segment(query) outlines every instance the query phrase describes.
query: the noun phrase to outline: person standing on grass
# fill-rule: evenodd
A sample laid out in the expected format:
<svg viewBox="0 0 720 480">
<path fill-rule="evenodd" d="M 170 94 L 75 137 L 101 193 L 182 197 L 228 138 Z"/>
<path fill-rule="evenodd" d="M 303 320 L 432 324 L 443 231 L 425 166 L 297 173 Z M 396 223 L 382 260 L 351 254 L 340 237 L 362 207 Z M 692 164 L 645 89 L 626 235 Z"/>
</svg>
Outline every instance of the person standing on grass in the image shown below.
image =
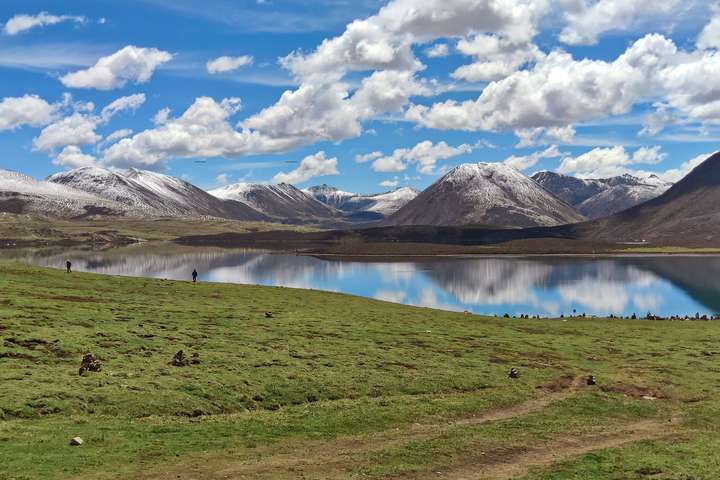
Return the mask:
<svg viewBox="0 0 720 480">
<path fill-rule="evenodd" d="M 70 261 L 68 259 L 66 262 L 66 267 L 67 273 L 71 273 L 71 269 L 72 265 Z"/>
<path fill-rule="evenodd" d="M 196 283 L 198 274 L 196 269 L 194 269 L 192 273 L 192 279 L 193 283 Z"/>
</svg>

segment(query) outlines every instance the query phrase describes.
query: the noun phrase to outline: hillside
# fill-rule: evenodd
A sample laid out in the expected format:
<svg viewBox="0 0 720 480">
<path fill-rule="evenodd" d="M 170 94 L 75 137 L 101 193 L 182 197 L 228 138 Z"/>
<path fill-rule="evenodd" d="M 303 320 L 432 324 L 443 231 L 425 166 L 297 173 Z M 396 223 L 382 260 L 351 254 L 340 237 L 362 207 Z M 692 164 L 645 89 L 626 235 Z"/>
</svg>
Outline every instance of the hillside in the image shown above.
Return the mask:
<svg viewBox="0 0 720 480">
<path fill-rule="evenodd" d="M 573 207 L 588 219 L 602 218 L 627 209 L 657 197 L 667 190 L 672 184 L 663 181 L 658 177 L 653 175 L 643 179 L 628 175 L 599 179 L 582 179 L 546 171 L 537 173 L 532 178 L 544 188 Z"/>
<path fill-rule="evenodd" d="M 129 210 L 145 216 L 184 217 L 208 216 L 242 220 L 262 221 L 268 219 L 263 214 L 243 204 L 220 200 L 184 180 L 154 172 L 132 169 L 125 171 L 112 171 L 96 167 L 85 167 L 53 175 L 48 178 L 48 182 L 86 192 L 125 206 Z"/>
<path fill-rule="evenodd" d="M 665 245 L 714 246 L 720 244 L 720 154 L 714 154 L 689 174 L 659 197 L 608 218 L 591 223 L 592 234 L 600 238 L 631 242 L 646 242 Z"/>
<path fill-rule="evenodd" d="M 686 471 L 711 479 L 720 475 L 715 455 L 717 397 L 708 393 L 716 360 L 710 344 L 720 328 L 715 322 L 656 322 L 566 318 L 562 321 L 492 318 L 397 305 L 338 294 L 282 288 L 181 282 L 81 274 L 4 263 L 0 283 L 5 300 L 0 318 L 2 367 L 0 478 L 64 480 L 83 478 L 163 480 L 181 478 L 325 478 L 329 479 L 406 477 L 411 478 L 469 478 L 506 478 L 509 464 L 519 477 L 532 468 L 531 480 L 546 478 L 639 478 L 636 473 L 660 466 L 668 478 L 680 478 Z M 77 375 L 81 357 L 90 352 L 102 361 L 102 371 Z M 170 360 L 181 349 L 191 361 L 175 367 Z M 67 445 L 77 435 L 85 441 L 79 448 Z M 599 385 L 587 386 L 583 380 L 592 373 Z M 519 379 L 508 379 L 509 368 L 519 368 Z"/>
<path fill-rule="evenodd" d="M 124 205 L 78 189 L 45 181 L 40 181 L 18 172 L 6 170 L 0 170 L 0 212 L 5 212 L 19 214 L 35 214 L 62 217 L 77 217 L 97 214 L 112 215 L 119 215 L 127 213 L 127 209 Z"/>
<path fill-rule="evenodd" d="M 394 214 L 389 217 L 385 224 L 390 225 L 433 225 L 437 226 L 479 224 L 506 227 L 520 227 L 550 226 L 580 222 L 584 218 L 572 208 L 548 192 L 534 181 L 511 167 L 501 164 L 484 164 L 466 164 L 456 167 L 424 191 Z"/>
<path fill-rule="evenodd" d="M 262 184 L 237 183 L 209 191 L 210 194 L 220 199 L 238 201 L 262 213 L 267 216 L 275 219 L 297 223 L 309 222 L 310 223 L 326 221 L 340 218 L 341 214 L 336 210 L 318 201 L 313 197 L 291 185 L 282 183 L 277 185 Z"/>
</svg>

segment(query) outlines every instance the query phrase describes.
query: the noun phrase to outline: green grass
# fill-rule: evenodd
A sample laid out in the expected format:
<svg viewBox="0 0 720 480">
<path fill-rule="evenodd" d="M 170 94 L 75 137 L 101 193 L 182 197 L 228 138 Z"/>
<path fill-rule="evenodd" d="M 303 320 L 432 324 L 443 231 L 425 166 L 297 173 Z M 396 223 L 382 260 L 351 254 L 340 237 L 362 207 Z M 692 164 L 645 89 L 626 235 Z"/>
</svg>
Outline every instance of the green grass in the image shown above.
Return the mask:
<svg viewBox="0 0 720 480">
<path fill-rule="evenodd" d="M 105 217 L 86 219 L 66 219 L 14 214 L 0 212 L 0 240 L 31 244 L 36 243 L 104 243 L 121 242 L 131 239 L 141 239 L 149 241 L 164 241 L 173 240 L 190 232 L 201 232 L 208 234 L 261 232 L 270 230 L 311 231 L 315 229 L 309 227 L 259 222 L 251 222 L 213 218 L 198 219 L 184 218 L 162 218 L 152 219 L 125 217 Z"/>
<path fill-rule="evenodd" d="M 633 421 L 681 416 L 684 421 L 671 438 L 648 440 L 565 459 L 558 464 L 528 469 L 526 479 L 708 479 L 720 477 L 716 452 L 720 444 L 718 385 L 720 324 L 712 322 L 659 322 L 579 319 L 529 320 L 490 318 L 407 307 L 338 294 L 280 288 L 162 281 L 80 274 L 0 262 L 0 479 L 127 478 L 177 478 L 169 473 L 196 471 L 196 478 L 211 478 L 226 465 L 297 450 L 313 457 L 312 444 L 350 439 L 376 447 L 352 449 L 340 457 L 338 470 L 307 471 L 307 478 L 380 478 L 388 476 L 422 477 L 464 463 L 536 448 L 566 439 L 612 432 Z M 476 424 L 453 421 L 545 396 L 538 388 L 566 375 L 590 374 L 600 379 L 600 387 L 585 389 L 543 409 L 498 422 Z M 88 351 L 98 356 L 105 364 L 101 373 L 77 374 L 81 356 Z M 178 368 L 169 364 L 174 352 L 198 353 L 202 363 Z M 297 478 L 297 472 L 270 467 L 259 478 Z M 82 447 L 69 447 L 68 440 L 77 435 L 86 441 Z M 520 380 L 506 378 L 510 367 L 521 369 Z M 410 434 L 419 423 L 424 426 L 422 435 Z M 653 391 L 658 400 L 640 398 Z"/>
</svg>

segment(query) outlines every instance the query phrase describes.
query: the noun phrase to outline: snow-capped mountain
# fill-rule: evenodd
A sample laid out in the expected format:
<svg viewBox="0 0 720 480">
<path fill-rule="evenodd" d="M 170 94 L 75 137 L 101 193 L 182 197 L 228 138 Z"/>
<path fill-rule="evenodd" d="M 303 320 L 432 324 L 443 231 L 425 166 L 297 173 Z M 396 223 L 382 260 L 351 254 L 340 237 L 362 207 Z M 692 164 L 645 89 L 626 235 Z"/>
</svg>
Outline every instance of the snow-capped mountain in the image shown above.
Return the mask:
<svg viewBox="0 0 720 480">
<path fill-rule="evenodd" d="M 96 167 L 84 167 L 50 176 L 48 182 L 73 188 L 125 206 L 128 210 L 149 216 L 180 216 L 185 217 L 208 216 L 247 220 L 265 220 L 265 215 L 237 202 L 227 202 L 220 200 L 186 181 L 173 177 L 153 172 L 134 169 L 123 171 L 112 171 Z"/>
<path fill-rule="evenodd" d="M 28 213 L 48 215 L 63 217 L 74 217 L 86 215 L 101 214 L 116 215 L 126 213 L 126 208 L 120 204 L 74 188 L 45 181 L 40 181 L 18 172 L 6 170 L 0 170 L 0 211 L 14 213 Z"/>
<path fill-rule="evenodd" d="M 337 210 L 322 203 L 309 194 L 291 185 L 282 183 L 277 185 L 265 184 L 235 183 L 208 192 L 219 199 L 239 201 L 268 216 L 279 220 L 296 222 L 307 221 L 319 221 L 339 218 L 340 214 Z"/>
<path fill-rule="evenodd" d="M 420 192 L 418 190 L 408 187 L 402 187 L 392 191 L 374 195 L 362 196 L 357 196 L 350 200 L 349 204 L 361 205 L 363 210 L 382 214 L 388 216 L 394 213 L 418 196 Z"/>
<path fill-rule="evenodd" d="M 388 192 L 371 195 L 361 195 L 342 191 L 330 186 L 325 184 L 309 188 L 304 190 L 319 201 L 339 210 L 346 213 L 353 214 L 364 212 L 375 213 L 382 217 L 388 216 L 394 213 L 413 199 L 420 193 L 416 190 L 408 187 L 402 187 Z"/>
<path fill-rule="evenodd" d="M 343 210 L 343 205 L 350 199 L 357 196 L 356 194 L 340 190 L 326 184 L 322 184 L 322 185 L 310 187 L 302 191 L 312 196 L 320 202 L 339 210 Z"/>
<path fill-rule="evenodd" d="M 673 185 L 664 181 L 656 175 L 651 175 L 646 178 L 640 178 L 627 174 L 615 177 L 602 179 L 581 179 L 552 172 L 540 172 L 531 177 L 546 189 L 574 207 L 582 214 L 590 219 L 602 218 L 638 205 L 661 195 Z"/>
<path fill-rule="evenodd" d="M 720 234 L 720 154 L 715 154 L 706 160 L 689 174 L 658 197 L 607 218 L 596 220 L 590 224 L 592 237 L 616 242 L 621 241 L 647 241 L 655 244 L 667 245 L 710 246 L 717 245 Z"/>
<path fill-rule="evenodd" d="M 579 222 L 585 219 L 571 207 L 551 194 L 534 181 L 513 168 L 499 163 L 466 164 L 458 166 L 428 188 L 394 214 L 389 217 L 386 223 L 390 225 L 455 225 L 476 224 L 509 227 L 551 226 Z"/>
<path fill-rule="evenodd" d="M 544 188 L 568 204 L 574 206 L 579 204 L 606 189 L 607 185 L 599 180 L 587 180 L 548 171 L 535 173 L 531 178 Z"/>
</svg>

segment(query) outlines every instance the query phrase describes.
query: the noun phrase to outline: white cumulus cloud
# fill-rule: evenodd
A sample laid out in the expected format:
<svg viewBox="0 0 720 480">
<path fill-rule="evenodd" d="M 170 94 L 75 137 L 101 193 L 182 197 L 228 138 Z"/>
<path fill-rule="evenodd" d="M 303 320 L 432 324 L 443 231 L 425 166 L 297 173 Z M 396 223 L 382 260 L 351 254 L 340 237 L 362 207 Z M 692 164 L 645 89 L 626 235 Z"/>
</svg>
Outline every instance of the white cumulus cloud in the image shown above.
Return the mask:
<svg viewBox="0 0 720 480">
<path fill-rule="evenodd" d="M 658 164 L 666 158 L 666 154 L 662 152 L 660 146 L 639 148 L 631 155 L 622 145 L 608 148 L 596 148 L 576 157 L 565 157 L 561 163 L 557 171 L 564 174 L 571 174 L 581 178 L 605 178 L 629 173 L 643 176 L 643 172 L 636 172 L 631 167 L 637 165 Z"/>
<path fill-rule="evenodd" d="M 380 158 L 384 156 L 385 155 L 381 152 L 380 151 L 376 151 L 366 154 L 359 154 L 355 156 L 355 159 L 356 163 L 367 163 L 378 158 Z"/>
<path fill-rule="evenodd" d="M 650 34 L 638 40 L 613 62 L 586 59 L 576 60 L 568 53 L 561 50 L 553 51 L 535 64 L 531 69 L 518 71 L 500 80 L 488 84 L 477 99 L 464 101 L 449 100 L 431 105 L 414 105 L 407 109 L 405 118 L 428 128 L 476 131 L 516 131 L 535 132 L 539 129 L 566 129 L 570 133 L 573 124 L 629 113 L 636 105 L 661 97 L 671 111 L 690 119 L 702 122 L 720 122 L 720 88 L 706 79 L 717 78 L 720 68 L 720 54 L 716 51 L 703 52 L 699 51 L 687 52 L 678 49 L 673 41 L 657 34 Z"/>
<path fill-rule="evenodd" d="M 594 2 L 583 1 L 579 3 L 580 8 L 566 12 L 565 16 L 567 25 L 560 34 L 560 40 L 565 43 L 573 45 L 585 45 L 597 43 L 599 35 L 605 32 L 626 30 L 643 21 L 652 21 L 656 26 L 659 18 L 668 18 L 687 6 L 684 0 L 599 0 Z"/>
<path fill-rule="evenodd" d="M 120 88 L 131 82 L 138 84 L 147 82 L 159 66 L 169 61 L 174 57 L 171 53 L 153 48 L 142 48 L 129 45 L 111 55 L 100 58 L 92 67 L 63 75 L 60 80 L 64 86 L 72 88 L 89 88 L 101 90 L 110 90 Z"/>
<path fill-rule="evenodd" d="M 35 150 L 51 152 L 57 148 L 69 145 L 84 145 L 97 143 L 102 137 L 94 131 L 98 125 L 98 119 L 94 116 L 90 116 L 75 112 L 75 113 L 45 127 L 33 141 L 33 146 Z"/>
<path fill-rule="evenodd" d="M 526 41 L 522 42 L 515 42 L 501 36 L 486 34 L 479 34 L 470 39 L 463 39 L 458 44 L 458 51 L 466 55 L 475 57 L 476 61 L 471 64 L 461 66 L 450 75 L 454 78 L 474 82 L 494 81 L 506 77 L 525 65 L 542 59 L 544 55 L 537 46 Z"/>
<path fill-rule="evenodd" d="M 87 19 L 83 16 L 63 15 L 53 15 L 46 12 L 41 12 L 37 15 L 23 14 L 19 14 L 14 16 L 6 22 L 3 28 L 3 33 L 7 35 L 12 36 L 25 32 L 34 28 L 57 24 L 64 22 L 84 23 Z"/>
<path fill-rule="evenodd" d="M 544 150 L 535 152 L 525 156 L 520 156 L 512 155 L 502 162 L 518 170 L 526 170 L 536 165 L 541 159 L 548 158 L 555 158 L 563 156 L 563 153 L 559 150 L 557 146 L 554 145 Z"/>
<path fill-rule="evenodd" d="M 400 172 L 405 170 L 409 164 L 416 164 L 418 169 L 421 173 L 428 174 L 435 173 L 436 165 L 438 161 L 470 153 L 474 150 L 475 146 L 464 144 L 454 147 L 449 145 L 443 141 L 434 144 L 430 141 L 423 141 L 410 148 L 397 149 L 390 155 L 377 158 L 372 162 L 372 169 L 377 172 Z"/>
<path fill-rule="evenodd" d="M 245 55 L 236 57 L 226 56 L 222 56 L 214 59 L 207 62 L 206 68 L 209 74 L 225 73 L 233 71 L 245 66 L 252 64 L 253 60 L 252 56 Z"/>
<path fill-rule="evenodd" d="M 64 148 L 53 161 L 53 165 L 69 168 L 78 168 L 92 166 L 96 165 L 96 159 L 94 156 L 83 153 L 80 148 L 74 145 L 71 145 Z"/>
<path fill-rule="evenodd" d="M 109 144 L 121 139 L 129 137 L 133 133 L 133 129 L 120 129 L 108 134 L 104 140 L 104 144 Z"/>
<path fill-rule="evenodd" d="M 60 105 L 49 103 L 43 99 L 36 95 L 25 95 L 22 97 L 6 97 L 0 100 L 0 131 L 5 130 L 12 130 L 26 125 L 36 127 L 48 124 L 53 120 Z"/>
<path fill-rule="evenodd" d="M 104 151 L 101 159 L 107 166 L 124 167 L 131 166 L 149 168 L 156 166 L 169 158 L 220 157 L 232 158 L 259 153 L 274 153 L 287 151 L 298 146 L 298 140 L 292 137 L 275 139 L 247 129 L 235 130 L 229 121 L 231 116 L 236 113 L 239 106 L 239 99 L 225 99 L 220 102 L 208 97 L 199 97 L 179 118 L 166 118 L 164 123 L 121 140 Z"/>
<path fill-rule="evenodd" d="M 449 46 L 445 43 L 439 43 L 430 47 L 425 50 L 425 54 L 430 58 L 436 58 L 445 57 L 449 55 Z"/>
<path fill-rule="evenodd" d="M 396 176 L 394 179 L 381 181 L 379 184 L 381 187 L 390 188 L 394 188 L 398 186 L 399 184 L 399 180 Z"/>
<path fill-rule="evenodd" d="M 315 177 L 339 174 L 337 167 L 338 162 L 337 158 L 327 158 L 324 150 L 312 155 L 310 155 L 304 158 L 296 169 L 286 173 L 284 172 L 279 173 L 272 179 L 276 183 L 282 183 L 297 184 L 305 182 Z"/>
<path fill-rule="evenodd" d="M 698 48 L 703 49 L 720 49 L 720 4 L 716 4 L 713 8 L 713 15 L 710 21 L 703 29 L 698 38 L 697 43 Z"/>
<path fill-rule="evenodd" d="M 77 146 L 97 143 L 102 138 L 96 131 L 98 126 L 106 124 L 117 114 L 126 110 L 137 110 L 145 101 L 145 94 L 136 94 L 118 98 L 103 108 L 99 116 L 91 113 L 95 105 L 89 104 L 74 104 L 75 112 L 45 127 L 33 141 L 33 149 L 42 151 L 52 152 L 61 147 L 72 145 Z"/>
</svg>

